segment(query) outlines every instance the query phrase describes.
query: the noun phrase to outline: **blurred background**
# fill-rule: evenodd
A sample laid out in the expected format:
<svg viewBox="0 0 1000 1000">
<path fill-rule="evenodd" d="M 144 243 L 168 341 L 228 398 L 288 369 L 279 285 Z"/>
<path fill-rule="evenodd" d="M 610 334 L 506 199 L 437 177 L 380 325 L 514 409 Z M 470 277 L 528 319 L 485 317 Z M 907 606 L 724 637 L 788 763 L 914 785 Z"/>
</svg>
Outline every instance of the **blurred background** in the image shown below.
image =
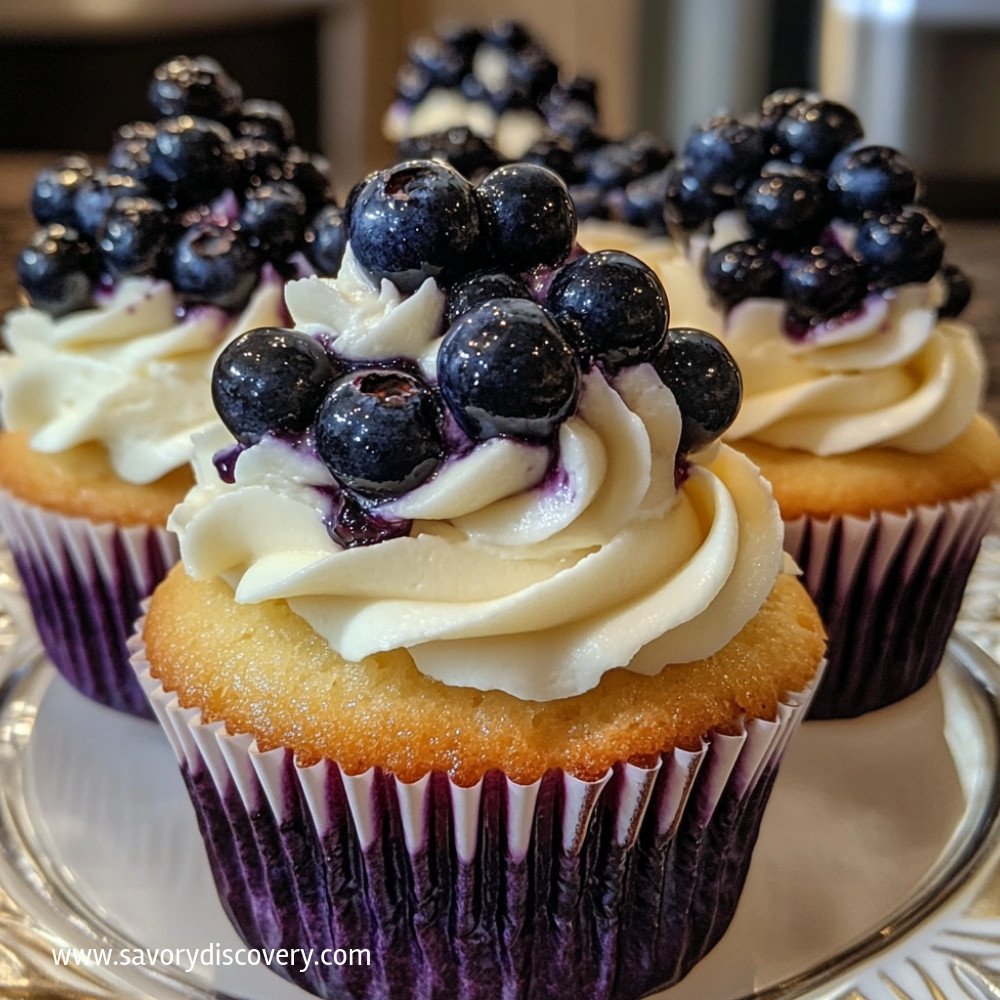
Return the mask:
<svg viewBox="0 0 1000 1000">
<path fill-rule="evenodd" d="M 392 99 L 395 74 L 412 37 L 448 20 L 482 24 L 497 18 L 518 18 L 540 37 L 566 71 L 593 74 L 600 83 L 603 128 L 613 136 L 642 126 L 666 138 L 676 149 L 691 124 L 724 107 L 739 112 L 755 109 L 762 95 L 779 86 L 814 86 L 856 108 L 871 140 L 904 148 L 929 184 L 928 202 L 947 214 L 1000 215 L 1000 0 L 509 0 L 45 0 L 4 0 L 0 15 L 0 149 L 104 151 L 117 124 L 149 115 L 144 96 L 151 67 L 178 53 L 214 55 L 243 85 L 246 96 L 264 96 L 284 103 L 295 117 L 301 145 L 327 153 L 342 191 L 368 168 L 389 161 L 392 152 L 380 133 L 381 116 Z"/>
</svg>

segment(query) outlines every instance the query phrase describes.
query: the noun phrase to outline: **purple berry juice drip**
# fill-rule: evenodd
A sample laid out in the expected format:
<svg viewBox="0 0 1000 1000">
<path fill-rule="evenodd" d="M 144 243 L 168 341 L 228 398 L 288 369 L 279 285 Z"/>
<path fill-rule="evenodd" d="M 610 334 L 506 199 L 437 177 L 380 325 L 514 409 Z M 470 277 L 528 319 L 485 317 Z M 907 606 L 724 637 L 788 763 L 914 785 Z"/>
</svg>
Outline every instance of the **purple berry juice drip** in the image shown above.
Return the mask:
<svg viewBox="0 0 1000 1000">
<path fill-rule="evenodd" d="M 213 462 L 220 479 L 227 484 L 233 484 L 235 480 L 235 468 L 238 458 L 247 448 L 241 444 L 236 444 L 232 447 L 220 450 L 213 455 Z"/>
</svg>

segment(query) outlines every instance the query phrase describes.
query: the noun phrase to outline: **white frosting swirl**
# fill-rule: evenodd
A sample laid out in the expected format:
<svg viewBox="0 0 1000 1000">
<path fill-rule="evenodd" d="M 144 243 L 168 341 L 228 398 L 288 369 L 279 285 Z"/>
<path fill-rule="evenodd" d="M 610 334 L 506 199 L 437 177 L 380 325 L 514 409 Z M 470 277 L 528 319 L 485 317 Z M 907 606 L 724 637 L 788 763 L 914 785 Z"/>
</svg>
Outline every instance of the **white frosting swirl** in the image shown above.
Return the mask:
<svg viewBox="0 0 1000 1000">
<path fill-rule="evenodd" d="M 413 520 L 408 534 L 375 544 L 345 549 L 332 540 L 323 518 L 331 515 L 332 476 L 309 449 L 268 438 L 238 455 L 232 483 L 221 482 L 211 461 L 214 450 L 233 443 L 220 429 L 202 436 L 197 445 L 197 484 L 171 517 L 188 571 L 197 578 L 224 577 L 241 603 L 282 598 L 347 660 L 405 646 L 421 671 L 448 684 L 504 690 L 521 698 L 544 700 L 583 693 L 616 666 L 653 674 L 668 663 L 696 661 L 721 649 L 761 607 L 782 567 L 780 518 L 768 488 L 750 462 L 725 446 L 695 457 L 685 481 L 675 489 L 674 464 L 681 418 L 672 395 L 648 365 L 638 365 L 609 380 L 596 371 L 584 376 L 578 409 L 560 428 L 554 469 L 550 447 L 492 438 L 448 459 L 432 478 L 410 493 L 376 506 L 378 516 Z M 417 357 L 428 374 L 438 347 L 443 296 L 431 280 L 406 299 L 385 282 L 379 290 L 369 285 L 349 250 L 338 280 L 309 278 L 289 286 L 287 301 L 298 328 L 325 336 L 334 350 L 348 357 Z"/>
<path fill-rule="evenodd" d="M 33 308 L 16 309 L 5 318 L 4 335 L 9 353 L 0 355 L 0 383 L 3 423 L 8 429 L 29 432 L 31 448 L 44 453 L 58 453 L 85 442 L 103 443 L 116 474 L 130 483 L 150 483 L 192 459 L 191 435 L 217 421 L 210 394 L 210 376 L 215 357 L 224 344 L 239 333 L 255 327 L 282 325 L 281 281 L 264 280 L 237 319 L 212 306 L 194 307 L 178 320 L 179 301 L 169 283 L 145 278 L 123 279 L 101 306 L 55 319 Z"/>
</svg>

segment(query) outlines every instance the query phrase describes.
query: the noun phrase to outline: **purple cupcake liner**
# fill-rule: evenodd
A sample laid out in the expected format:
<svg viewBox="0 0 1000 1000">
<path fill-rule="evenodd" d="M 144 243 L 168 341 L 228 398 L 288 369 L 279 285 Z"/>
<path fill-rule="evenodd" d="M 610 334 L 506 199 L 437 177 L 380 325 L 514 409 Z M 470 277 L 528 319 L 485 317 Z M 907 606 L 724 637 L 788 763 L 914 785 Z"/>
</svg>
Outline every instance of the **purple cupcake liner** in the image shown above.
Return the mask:
<svg viewBox="0 0 1000 1000">
<path fill-rule="evenodd" d="M 229 735 L 223 723 L 204 724 L 199 709 L 186 709 L 151 676 L 140 636 L 133 638 L 133 665 L 175 751 L 195 809 L 220 898 L 232 922 L 249 946 L 265 948 L 370 948 L 371 965 L 275 970 L 319 997 L 346 1000 L 632 1000 L 676 982 L 722 937 L 735 911 L 779 762 L 810 701 L 812 689 L 785 697 L 774 721 L 750 720 L 736 736 L 713 731 L 698 750 L 666 753 L 650 768 L 619 763 L 597 782 L 585 782 L 557 769 L 527 787 L 494 770 L 468 789 L 438 771 L 408 785 L 379 768 L 351 777 L 329 759 L 302 768 L 286 748 L 262 752 L 249 735 Z"/>
<path fill-rule="evenodd" d="M 841 516 L 823 519 L 806 515 L 785 523 L 785 548 L 802 570 L 802 582 L 816 603 L 828 631 L 828 666 L 811 705 L 810 719 L 850 718 L 895 703 L 921 688 L 936 671 L 957 618 L 967 580 L 984 537 L 1000 510 L 1000 486 L 958 501 L 915 507 L 903 514 L 876 512 L 869 517 Z"/>
<path fill-rule="evenodd" d="M 82 694 L 111 708 L 149 719 L 153 717 L 145 694 L 129 665 L 128 640 L 143 603 L 179 556 L 176 539 L 164 529 L 142 526 L 126 528 L 53 513 L 0 491 L 0 524 L 17 567 L 42 645 L 59 672 Z"/>
</svg>

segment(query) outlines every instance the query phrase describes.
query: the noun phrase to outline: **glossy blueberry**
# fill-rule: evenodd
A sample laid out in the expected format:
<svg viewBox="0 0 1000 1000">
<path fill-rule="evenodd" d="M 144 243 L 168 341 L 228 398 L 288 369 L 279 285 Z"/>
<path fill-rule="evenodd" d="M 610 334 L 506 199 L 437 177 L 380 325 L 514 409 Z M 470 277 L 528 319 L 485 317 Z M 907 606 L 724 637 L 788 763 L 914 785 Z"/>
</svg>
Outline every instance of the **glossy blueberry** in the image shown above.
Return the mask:
<svg viewBox="0 0 1000 1000">
<path fill-rule="evenodd" d="M 264 139 L 283 149 L 287 149 L 295 141 L 295 130 L 292 117 L 284 106 L 274 101 L 254 98 L 243 101 L 235 127 L 235 137 L 246 136 Z"/>
<path fill-rule="evenodd" d="M 309 211 L 314 212 L 332 200 L 330 185 L 330 163 L 323 155 L 308 152 L 294 145 L 287 151 L 281 174 L 282 178 L 293 184 L 305 195 Z"/>
<path fill-rule="evenodd" d="M 465 276 L 450 287 L 446 303 L 444 319 L 446 327 L 450 327 L 461 316 L 495 298 L 530 299 L 529 289 L 521 280 L 501 272 L 481 271 Z"/>
<path fill-rule="evenodd" d="M 120 127 L 116 132 L 114 141 L 108 155 L 108 170 L 114 173 L 129 175 L 145 186 L 156 185 L 156 179 L 152 168 L 149 147 L 156 133 L 156 128 L 151 122 L 137 121 Z"/>
<path fill-rule="evenodd" d="M 730 307 L 745 299 L 753 297 L 776 297 L 781 293 L 782 270 L 770 251 L 757 240 L 743 240 L 724 246 L 707 256 L 704 263 L 705 278 L 715 298 L 725 306 Z"/>
<path fill-rule="evenodd" d="M 682 415 L 682 427 L 678 454 L 687 454 L 700 449 L 720 437 L 736 418 L 742 399 L 742 378 L 734 359 L 719 339 L 703 331 L 683 328 L 668 329 L 662 349 L 652 363 L 661 379 L 672 391 Z"/>
<path fill-rule="evenodd" d="M 311 425 L 331 383 L 342 371 L 342 366 L 335 367 L 318 342 L 305 334 L 288 329 L 258 328 L 242 334 L 226 346 L 216 361 L 212 376 L 212 399 L 221 419 L 241 444 L 252 445 L 269 432 L 281 436 L 303 432 Z"/>
<path fill-rule="evenodd" d="M 695 229 L 722 211 L 732 206 L 732 198 L 719 194 L 689 170 L 685 161 L 679 159 L 667 167 L 664 213 L 667 222 L 686 230 Z"/>
<path fill-rule="evenodd" d="M 915 282 L 929 281 L 941 266 L 944 248 L 937 221 L 927 213 L 912 207 L 897 213 L 886 213 L 864 220 L 859 226 L 855 241 L 855 254 L 867 268 L 872 287 L 879 289 Z"/>
<path fill-rule="evenodd" d="M 828 171 L 828 185 L 836 206 L 836 215 L 849 220 L 858 220 L 869 212 L 897 211 L 914 201 L 917 189 L 917 181 L 915 173 L 901 153 L 888 146 L 867 146 L 847 150 L 835 157 Z"/>
<path fill-rule="evenodd" d="M 664 204 L 666 197 L 668 177 L 668 167 L 632 181 L 625 187 L 622 200 L 622 219 L 626 224 L 644 229 L 653 234 L 661 234 L 667 232 L 664 217 Z"/>
<path fill-rule="evenodd" d="M 546 96 L 540 104 L 543 111 L 547 118 L 550 110 L 573 103 L 581 104 L 589 108 L 596 115 L 598 87 L 597 81 L 592 77 L 577 75 L 565 81 L 558 82 Z"/>
<path fill-rule="evenodd" d="M 518 299 L 495 299 L 462 315 L 445 334 L 438 353 L 437 370 L 440 391 L 456 420 L 469 436 L 478 440 L 504 435 L 534 440 L 550 438 L 562 420 L 574 410 L 579 388 L 579 371 L 574 353 L 552 318 L 535 302 Z"/>
<path fill-rule="evenodd" d="M 58 165 L 41 170 L 35 179 L 31 195 L 31 210 L 35 219 L 40 225 L 57 224 L 72 228 L 76 226 L 76 219 L 74 201 L 77 193 L 93 175 L 93 170 L 89 162 L 82 156 L 74 155 L 63 159 Z"/>
<path fill-rule="evenodd" d="M 867 276 L 863 267 L 855 260 L 839 248 L 816 246 L 807 253 L 792 260 L 785 268 L 782 285 L 782 294 L 788 304 L 789 316 L 793 323 L 813 323 L 833 318 L 858 309 L 867 291 Z"/>
<path fill-rule="evenodd" d="M 733 196 L 743 191 L 758 174 L 767 156 L 763 135 L 757 127 L 730 116 L 716 116 L 694 130 L 686 140 L 682 153 L 690 172 L 718 195 Z"/>
<path fill-rule="evenodd" d="M 334 477 L 345 486 L 359 493 L 374 497 L 397 496 L 418 486 L 434 473 L 445 453 L 442 411 L 434 392 L 416 376 L 397 370 L 372 368 L 349 373 L 334 383 L 321 406 L 315 422 L 316 447 L 319 455 Z"/>
<path fill-rule="evenodd" d="M 305 233 L 303 242 L 305 254 L 319 275 L 334 276 L 338 273 L 346 246 L 347 238 L 347 229 L 344 210 L 332 204 L 321 209 L 311 221 Z"/>
<path fill-rule="evenodd" d="M 161 121 L 149 148 L 152 173 L 168 192 L 171 200 L 182 206 L 208 202 L 233 182 L 233 161 L 228 147 L 233 138 L 228 130 L 217 122 L 206 119 L 182 116 Z"/>
<path fill-rule="evenodd" d="M 597 115 L 593 107 L 582 101 L 573 100 L 563 103 L 547 105 L 545 111 L 545 118 L 550 128 L 558 135 L 565 137 L 574 148 L 581 150 L 594 149 L 604 144 L 606 140 L 597 129 Z"/>
<path fill-rule="evenodd" d="M 167 213 L 162 203 L 151 198 L 130 196 L 116 199 L 108 211 L 97 235 L 98 246 L 105 266 L 112 275 L 151 275 L 157 272 L 171 238 Z"/>
<path fill-rule="evenodd" d="M 538 265 L 554 266 L 567 258 L 575 242 L 577 225 L 576 212 L 566 186 L 560 177 L 546 168 L 526 163 L 518 163 L 500 167 L 483 179 L 477 190 L 486 232 L 497 263 L 509 272 L 522 272 Z"/>
<path fill-rule="evenodd" d="M 190 302 L 211 304 L 230 311 L 237 311 L 245 306 L 257 282 L 259 270 L 259 257 L 237 231 L 211 223 L 199 223 L 186 230 L 175 247 L 173 262 L 173 282 L 178 291 Z"/>
<path fill-rule="evenodd" d="M 473 73 L 468 73 L 461 79 L 458 90 L 466 100 L 489 103 L 490 99 L 490 93 L 485 84 Z"/>
<path fill-rule="evenodd" d="M 946 299 L 938 311 L 941 317 L 958 317 L 971 300 L 973 289 L 972 283 L 966 274 L 954 264 L 944 263 L 940 272 L 946 287 Z"/>
<path fill-rule="evenodd" d="M 508 70 L 512 82 L 517 89 L 525 93 L 534 102 L 550 91 L 558 80 L 558 67 L 545 51 L 535 44 L 529 44 L 509 58 Z"/>
<path fill-rule="evenodd" d="M 435 85 L 431 75 L 423 68 L 407 63 L 401 66 L 397 74 L 395 86 L 395 93 L 398 100 L 411 107 L 419 103 Z"/>
<path fill-rule="evenodd" d="M 521 157 L 522 161 L 545 167 L 558 174 L 569 186 L 583 180 L 587 173 L 577 165 L 575 148 L 564 136 L 552 134 L 543 137 L 531 145 Z"/>
<path fill-rule="evenodd" d="M 669 310 L 666 294 L 658 277 L 645 263 L 624 251 L 605 250 L 580 257 L 560 270 L 550 285 L 546 305 L 585 364 L 592 359 L 615 371 L 622 366 L 651 360 L 661 347 L 667 326 Z"/>
<path fill-rule="evenodd" d="M 591 219 L 610 219 L 610 210 L 607 198 L 607 192 L 597 185 L 590 183 L 574 184 L 568 188 L 571 199 L 575 207 L 578 218 Z"/>
<path fill-rule="evenodd" d="M 228 145 L 227 153 L 231 164 L 231 182 L 233 190 L 241 197 L 246 191 L 263 185 L 285 179 L 286 167 L 286 155 L 279 147 L 263 138 L 244 136 L 235 140 Z"/>
<path fill-rule="evenodd" d="M 863 129 L 857 115 L 844 105 L 826 99 L 804 99 L 794 104 L 776 123 L 774 129 L 774 141 L 780 155 L 793 163 L 809 167 L 825 168 L 839 151 L 862 137 Z"/>
<path fill-rule="evenodd" d="M 761 177 L 748 188 L 744 195 L 742 203 L 749 229 L 758 237 L 770 240 L 779 245 L 809 245 L 829 221 L 830 215 L 829 195 L 821 172 L 786 164 L 770 164 L 765 169 Z"/>
<path fill-rule="evenodd" d="M 110 173 L 103 170 L 97 170 L 93 177 L 77 190 L 74 200 L 74 206 L 77 228 L 85 236 L 93 240 L 104 223 L 108 212 L 118 198 L 142 196 L 148 193 L 144 185 L 135 178 L 126 174 Z"/>
<path fill-rule="evenodd" d="M 450 89 L 456 87 L 464 75 L 469 71 L 470 65 L 460 52 L 435 38 L 424 36 L 414 40 L 409 49 L 409 63 L 426 74 L 432 86 Z"/>
<path fill-rule="evenodd" d="M 456 51 L 470 66 L 476 50 L 483 40 L 483 33 L 481 29 L 460 22 L 444 24 L 441 28 L 439 34 L 443 44 Z"/>
<path fill-rule="evenodd" d="M 468 179 L 480 176 L 496 168 L 501 159 L 497 151 L 488 141 L 477 135 L 465 126 L 456 126 L 446 130 L 407 138 L 400 142 L 397 152 L 401 159 L 427 159 L 444 161 Z"/>
<path fill-rule="evenodd" d="M 96 276 L 96 262 L 90 247 L 80 241 L 80 235 L 73 229 L 57 224 L 50 224 L 35 233 L 29 245 L 19 253 L 16 266 L 19 283 L 34 307 L 56 317 L 89 307 Z"/>
<path fill-rule="evenodd" d="M 604 188 L 622 188 L 631 182 L 652 172 L 663 169 L 670 159 L 670 152 L 649 133 L 640 132 L 614 143 L 609 143 L 593 151 L 588 160 L 588 180 Z"/>
<path fill-rule="evenodd" d="M 451 167 L 436 161 L 408 161 L 377 173 L 355 195 L 349 211 L 349 237 L 355 255 L 376 281 L 386 277 L 404 292 L 414 291 L 427 277 L 447 279 L 464 273 L 474 266 L 480 243 L 480 215 L 475 189 Z"/>
<path fill-rule="evenodd" d="M 277 259 L 289 253 L 301 239 L 307 222 L 307 208 L 305 196 L 288 181 L 262 185 L 248 191 L 239 218 L 240 229 L 252 248 L 260 250 L 263 255 Z"/>
<path fill-rule="evenodd" d="M 758 124 L 762 133 L 769 155 L 778 155 L 778 150 L 773 148 L 775 128 L 778 122 L 797 104 L 804 100 L 815 101 L 821 99 L 818 93 L 801 88 L 784 88 L 773 91 L 762 100 Z"/>
<path fill-rule="evenodd" d="M 149 100 L 162 119 L 186 115 L 217 119 L 228 118 L 238 113 L 242 95 L 241 88 L 214 59 L 204 56 L 194 57 L 178 56 L 158 66 L 154 71 L 148 94 Z"/>
</svg>

